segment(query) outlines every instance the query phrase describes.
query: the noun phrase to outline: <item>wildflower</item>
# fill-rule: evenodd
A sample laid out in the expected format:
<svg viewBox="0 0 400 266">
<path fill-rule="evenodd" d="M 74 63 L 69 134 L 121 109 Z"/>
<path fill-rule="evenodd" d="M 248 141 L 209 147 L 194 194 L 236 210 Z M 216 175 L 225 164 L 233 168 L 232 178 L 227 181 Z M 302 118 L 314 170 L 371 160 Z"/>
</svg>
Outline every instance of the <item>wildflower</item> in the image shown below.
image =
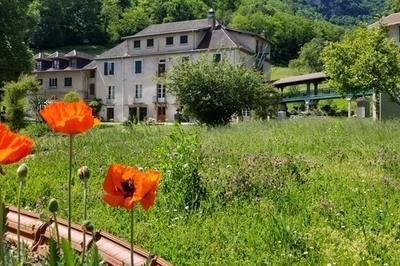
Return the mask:
<svg viewBox="0 0 400 266">
<path fill-rule="evenodd" d="M 139 169 L 118 164 L 112 164 L 109 168 L 108 172 L 103 184 L 103 187 L 106 193 L 103 197 L 103 200 L 110 205 L 114 207 L 122 207 L 128 209 L 132 209 L 139 200 L 145 210 L 147 210 L 154 204 L 156 188 L 160 177 L 160 172 L 153 170 L 145 171 L 140 171 Z"/>
<path fill-rule="evenodd" d="M 80 180 L 85 181 L 87 181 L 90 176 L 90 172 L 88 167 L 87 166 L 83 166 L 78 169 L 78 175 L 80 179 Z"/>
<path fill-rule="evenodd" d="M 17 174 L 19 178 L 20 182 L 24 183 L 25 181 L 25 179 L 28 173 L 28 168 L 26 164 L 22 164 L 18 167 L 17 172 Z"/>
<path fill-rule="evenodd" d="M 69 103 L 65 102 L 55 102 L 50 104 L 40 111 L 40 114 L 47 123 L 52 129 L 53 131 L 69 135 L 73 135 L 77 134 L 82 133 L 95 126 L 101 122 L 96 118 L 92 115 L 92 109 L 83 101 L 78 102 L 73 102 Z"/>
<path fill-rule="evenodd" d="M 32 144 L 33 144 L 32 140 L 25 136 L 17 134 L 9 130 L 4 124 L 0 123 L 0 164 L 9 164 L 17 162 L 27 156 L 32 150 Z"/>
</svg>

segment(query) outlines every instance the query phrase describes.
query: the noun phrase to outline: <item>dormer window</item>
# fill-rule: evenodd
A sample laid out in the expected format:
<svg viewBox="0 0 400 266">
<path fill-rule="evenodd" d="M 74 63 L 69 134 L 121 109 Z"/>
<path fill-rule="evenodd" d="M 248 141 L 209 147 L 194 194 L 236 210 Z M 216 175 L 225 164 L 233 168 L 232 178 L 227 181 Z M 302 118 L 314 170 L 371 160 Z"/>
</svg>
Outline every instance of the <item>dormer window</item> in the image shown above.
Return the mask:
<svg viewBox="0 0 400 266">
<path fill-rule="evenodd" d="M 55 69 L 59 69 L 60 67 L 60 61 L 58 60 L 54 60 L 53 63 L 53 68 Z"/>
<path fill-rule="evenodd" d="M 174 41 L 174 37 L 172 36 L 168 36 L 170 37 L 166 37 L 166 45 L 168 46 L 173 45 Z"/>
<path fill-rule="evenodd" d="M 75 58 L 71 59 L 70 63 L 70 67 L 75 68 L 79 67 L 78 66 L 77 64 L 77 60 L 78 59 Z"/>
<path fill-rule="evenodd" d="M 42 70 L 43 64 L 42 66 L 42 61 L 37 61 L 36 64 L 36 70 Z"/>
<path fill-rule="evenodd" d="M 139 40 L 134 40 L 134 41 L 133 45 L 134 49 L 140 49 L 141 45 L 141 41 Z"/>
</svg>

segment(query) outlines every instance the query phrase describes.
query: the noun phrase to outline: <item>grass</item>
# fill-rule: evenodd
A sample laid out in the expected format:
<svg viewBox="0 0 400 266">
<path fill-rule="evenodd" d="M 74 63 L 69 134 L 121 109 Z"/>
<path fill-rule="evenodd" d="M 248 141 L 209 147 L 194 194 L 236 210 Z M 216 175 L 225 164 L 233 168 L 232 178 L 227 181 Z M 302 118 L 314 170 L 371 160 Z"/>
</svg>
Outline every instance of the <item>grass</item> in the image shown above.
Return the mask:
<svg viewBox="0 0 400 266">
<path fill-rule="evenodd" d="M 300 75 L 305 74 L 304 70 L 297 69 L 286 67 L 272 67 L 271 70 L 271 80 L 276 80 L 287 77 Z"/>
<path fill-rule="evenodd" d="M 399 120 L 376 124 L 369 120 L 355 120 L 323 118 L 309 118 L 283 121 L 257 122 L 245 122 L 225 127 L 211 129 L 195 126 L 184 128 L 188 132 L 195 132 L 199 134 L 205 161 L 201 174 L 205 179 L 209 197 L 202 203 L 201 210 L 190 213 L 170 208 L 168 195 L 159 190 L 155 205 L 147 214 L 139 208 L 135 211 L 135 244 L 144 248 L 178 265 L 234 265 L 295 264 L 302 265 L 335 263 L 339 265 L 360 264 L 396 264 L 400 259 L 400 210 L 397 205 L 400 200 L 400 144 Z M 94 129 L 87 133 L 76 137 L 74 169 L 87 164 L 91 170 L 88 216 L 98 228 L 110 232 L 129 240 L 129 215 L 126 211 L 109 207 L 101 201 L 102 184 L 108 165 L 115 162 L 148 168 L 158 167 L 165 158 L 158 150 L 161 144 L 173 128 L 169 126 L 136 126 L 130 129 L 119 126 Z M 28 180 L 23 195 L 22 206 L 44 212 L 50 198 L 55 197 L 60 201 L 60 216 L 66 217 L 67 138 L 56 135 L 49 135 L 35 139 L 35 155 L 25 160 L 29 167 Z M 9 203 L 15 204 L 18 181 L 14 173 L 18 165 L 5 167 L 6 176 L 0 176 L 1 187 Z M 79 223 L 82 219 L 82 186 L 76 175 L 73 189 L 74 207 L 73 220 Z"/>
</svg>

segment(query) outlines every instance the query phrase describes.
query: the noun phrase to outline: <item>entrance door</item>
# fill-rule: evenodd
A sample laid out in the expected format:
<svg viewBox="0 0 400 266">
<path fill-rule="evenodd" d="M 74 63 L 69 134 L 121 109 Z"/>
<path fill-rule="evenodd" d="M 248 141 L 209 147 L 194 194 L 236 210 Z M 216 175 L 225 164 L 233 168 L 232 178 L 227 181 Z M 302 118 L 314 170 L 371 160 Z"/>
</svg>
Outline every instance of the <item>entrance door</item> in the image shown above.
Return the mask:
<svg viewBox="0 0 400 266">
<path fill-rule="evenodd" d="M 164 106 L 158 106 L 157 109 L 157 121 L 160 122 L 165 122 L 166 118 L 166 107 Z"/>
<path fill-rule="evenodd" d="M 146 119 L 147 115 L 147 108 L 145 107 L 140 107 L 139 110 L 139 121 L 144 121 Z"/>
<path fill-rule="evenodd" d="M 114 108 L 107 108 L 107 121 L 114 120 Z"/>
</svg>

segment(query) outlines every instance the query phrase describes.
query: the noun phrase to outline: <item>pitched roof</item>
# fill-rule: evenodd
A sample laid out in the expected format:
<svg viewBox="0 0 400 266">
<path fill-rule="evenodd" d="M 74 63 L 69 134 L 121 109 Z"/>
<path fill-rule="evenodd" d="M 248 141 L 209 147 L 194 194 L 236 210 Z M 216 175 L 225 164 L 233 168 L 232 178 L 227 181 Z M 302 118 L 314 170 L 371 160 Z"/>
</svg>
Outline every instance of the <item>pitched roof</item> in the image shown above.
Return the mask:
<svg viewBox="0 0 400 266">
<path fill-rule="evenodd" d="M 107 58 L 112 58 L 123 57 L 128 55 L 128 43 L 126 39 L 125 41 L 110 49 L 97 56 L 96 55 L 96 59 Z"/>
<path fill-rule="evenodd" d="M 50 61 L 44 53 L 40 52 L 41 53 L 36 54 L 34 57 L 35 60 L 43 60 Z"/>
<path fill-rule="evenodd" d="M 50 59 L 54 59 L 58 58 L 65 59 L 65 57 L 64 53 L 62 53 L 57 51 L 55 52 L 54 53 L 49 55 L 48 58 Z"/>
<path fill-rule="evenodd" d="M 89 54 L 78 51 L 74 49 L 75 50 L 73 50 L 66 54 L 64 56 L 68 58 L 69 57 L 76 57 L 90 60 L 93 59 L 94 56 Z"/>
<path fill-rule="evenodd" d="M 97 69 L 96 68 L 96 63 L 95 61 L 91 61 L 91 62 L 83 67 L 82 68 L 82 69 L 87 70 Z"/>
<path fill-rule="evenodd" d="M 211 30 L 207 32 L 203 39 L 200 43 L 197 49 L 211 49 L 232 48 L 238 48 L 239 46 L 224 28 L 220 26 L 218 26 L 215 30 Z"/>
<path fill-rule="evenodd" d="M 210 28 L 210 25 L 208 23 L 208 19 L 199 19 L 197 20 L 192 20 L 175 22 L 151 25 L 139 32 L 134 35 L 124 37 L 121 39 L 127 39 L 137 37 L 165 34 L 172 33 L 193 31 Z"/>
<path fill-rule="evenodd" d="M 388 16 L 382 18 L 376 22 L 370 25 L 369 27 L 374 27 L 379 25 L 386 26 L 390 26 L 400 24 L 400 11 L 399 13 L 395 13 Z"/>
<path fill-rule="evenodd" d="M 318 81 L 322 81 L 328 79 L 328 77 L 322 72 L 315 72 L 317 73 L 312 73 L 308 74 L 283 78 L 274 82 L 273 85 L 276 87 L 282 87 L 300 84 L 303 84 L 309 82 Z"/>
</svg>

